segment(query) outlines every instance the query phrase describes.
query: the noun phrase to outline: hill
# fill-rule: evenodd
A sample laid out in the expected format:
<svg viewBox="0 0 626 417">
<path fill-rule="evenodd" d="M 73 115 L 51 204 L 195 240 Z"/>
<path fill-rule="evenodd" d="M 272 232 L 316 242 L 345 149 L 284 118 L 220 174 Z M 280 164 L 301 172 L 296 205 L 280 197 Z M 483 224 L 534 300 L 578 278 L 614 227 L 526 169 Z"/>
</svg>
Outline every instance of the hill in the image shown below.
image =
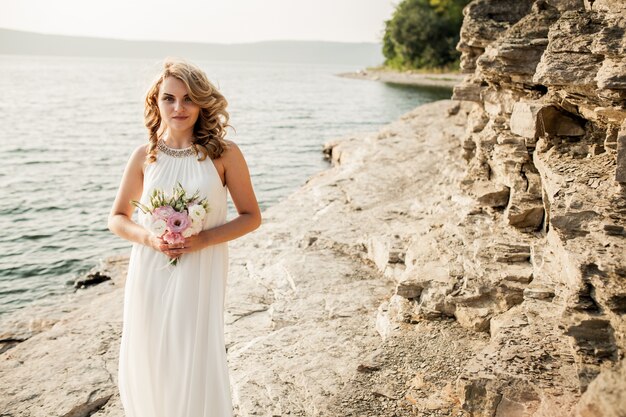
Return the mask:
<svg viewBox="0 0 626 417">
<path fill-rule="evenodd" d="M 183 42 L 143 41 L 135 41 L 45 34 L 5 29 L 0 29 L 0 54 L 13 55 L 44 55 L 134 58 L 158 58 L 170 55 L 194 59 L 229 61 L 278 62 L 337 64 L 364 66 L 379 65 L 383 59 L 380 44 L 319 41 L 297 41 L 283 40 L 228 44 Z"/>
</svg>

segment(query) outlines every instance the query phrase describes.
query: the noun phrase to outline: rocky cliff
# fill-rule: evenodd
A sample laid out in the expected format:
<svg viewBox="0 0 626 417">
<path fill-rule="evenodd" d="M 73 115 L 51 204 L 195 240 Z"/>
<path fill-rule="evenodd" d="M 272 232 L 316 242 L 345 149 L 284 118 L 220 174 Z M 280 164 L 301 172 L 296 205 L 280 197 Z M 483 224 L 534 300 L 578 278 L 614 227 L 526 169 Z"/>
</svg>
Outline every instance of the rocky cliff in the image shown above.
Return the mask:
<svg viewBox="0 0 626 417">
<path fill-rule="evenodd" d="M 415 303 L 428 311 L 454 316 L 466 326 L 489 333 L 490 343 L 467 370 L 461 382 L 463 407 L 481 416 L 545 416 L 549 415 L 626 416 L 626 321 L 626 35 L 626 2 L 611 0 L 518 0 L 475 0 L 467 6 L 458 49 L 462 52 L 462 70 L 470 75 L 455 89 L 453 98 L 478 103 L 471 113 L 462 146 L 469 165 L 461 188 L 475 199 L 477 207 L 461 227 L 468 235 L 461 248 L 437 261 L 450 266 L 451 279 L 433 287 L 431 279 L 415 283 L 415 293 L 423 288 Z M 418 266 L 414 276 L 425 275 Z"/>
</svg>

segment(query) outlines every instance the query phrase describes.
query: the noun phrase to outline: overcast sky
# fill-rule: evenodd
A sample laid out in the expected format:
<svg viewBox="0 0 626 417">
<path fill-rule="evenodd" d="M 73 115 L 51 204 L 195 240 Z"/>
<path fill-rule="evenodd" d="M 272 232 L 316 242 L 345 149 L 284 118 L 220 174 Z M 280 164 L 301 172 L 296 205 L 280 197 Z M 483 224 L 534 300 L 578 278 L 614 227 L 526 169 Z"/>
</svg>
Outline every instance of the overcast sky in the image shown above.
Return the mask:
<svg viewBox="0 0 626 417">
<path fill-rule="evenodd" d="M 120 39 L 233 43 L 269 40 L 318 40 L 356 42 L 380 42 L 385 20 L 390 18 L 398 0 L 187 0 L 0 0 L 0 27 L 44 33 L 102 37 Z"/>
</svg>

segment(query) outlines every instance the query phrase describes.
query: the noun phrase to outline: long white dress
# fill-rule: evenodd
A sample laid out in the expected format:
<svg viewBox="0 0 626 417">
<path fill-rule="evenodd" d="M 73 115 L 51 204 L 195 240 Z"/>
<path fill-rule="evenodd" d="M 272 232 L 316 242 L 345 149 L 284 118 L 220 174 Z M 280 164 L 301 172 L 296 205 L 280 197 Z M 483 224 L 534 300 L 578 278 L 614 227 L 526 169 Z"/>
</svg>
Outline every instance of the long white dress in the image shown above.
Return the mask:
<svg viewBox="0 0 626 417">
<path fill-rule="evenodd" d="M 133 244 L 130 257 L 124 297 L 123 327 L 120 348 L 118 383 L 121 401 L 127 417 L 232 417 L 232 404 L 224 338 L 224 302 L 228 271 L 228 243 L 223 242 L 195 252 L 182 254 L 176 266 L 167 266 L 169 257 L 142 244 Z M 146 165 L 141 203 L 147 204 L 150 193 L 156 187 L 171 191 L 178 180 L 189 194 L 198 189 L 209 202 L 209 210 L 202 229 L 208 229 L 225 223 L 227 211 L 227 187 L 223 185 L 213 161 L 208 157 L 203 161 L 198 161 L 195 155 L 173 156 L 159 150 L 156 163 Z M 138 223 L 147 226 L 147 216 L 139 212 Z M 167 147 L 167 153 L 178 153 Z"/>
</svg>

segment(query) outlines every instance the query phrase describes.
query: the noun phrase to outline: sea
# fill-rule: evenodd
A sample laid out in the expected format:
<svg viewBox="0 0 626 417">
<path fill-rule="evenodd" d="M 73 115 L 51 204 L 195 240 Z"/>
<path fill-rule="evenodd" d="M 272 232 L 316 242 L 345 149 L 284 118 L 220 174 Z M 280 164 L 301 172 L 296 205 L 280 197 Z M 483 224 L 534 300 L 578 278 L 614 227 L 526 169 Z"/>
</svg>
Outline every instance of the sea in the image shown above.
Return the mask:
<svg viewBox="0 0 626 417">
<path fill-rule="evenodd" d="M 0 55 L 0 317 L 34 303 L 47 304 L 74 290 L 73 283 L 108 256 L 128 254 L 132 244 L 111 233 L 107 227 L 107 220 L 124 168 L 133 149 L 147 140 L 147 131 L 143 124 L 144 94 L 161 67 L 161 60 Z M 275 204 L 306 182 L 309 177 L 329 167 L 329 162 L 323 158 L 323 144 L 331 139 L 358 132 L 373 132 L 418 105 L 452 96 L 449 88 L 411 86 L 339 77 L 338 73 L 360 70 L 357 66 L 287 63 L 195 61 L 227 100 L 231 126 L 226 137 L 239 144 L 248 165 L 255 193 L 262 211 Z M 228 220 L 236 217 L 237 213 L 229 197 Z"/>
</svg>

